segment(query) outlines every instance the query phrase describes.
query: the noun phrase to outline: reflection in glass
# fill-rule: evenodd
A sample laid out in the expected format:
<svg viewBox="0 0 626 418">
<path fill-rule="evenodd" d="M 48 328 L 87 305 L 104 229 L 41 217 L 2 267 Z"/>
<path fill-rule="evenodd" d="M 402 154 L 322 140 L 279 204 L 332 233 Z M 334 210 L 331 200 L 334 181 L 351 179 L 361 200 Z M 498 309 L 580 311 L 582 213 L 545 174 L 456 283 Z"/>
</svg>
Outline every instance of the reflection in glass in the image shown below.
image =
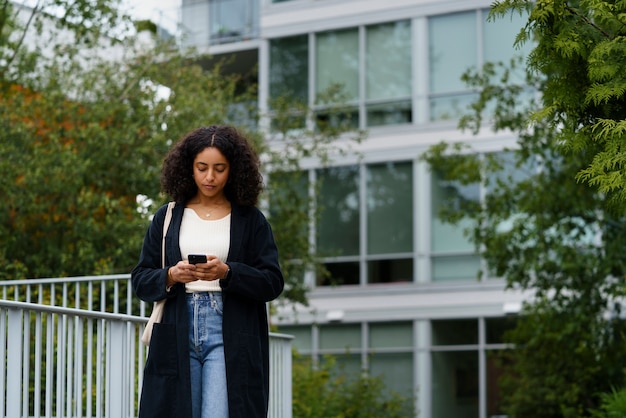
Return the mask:
<svg viewBox="0 0 626 418">
<path fill-rule="evenodd" d="M 300 246 L 304 251 L 308 251 L 310 242 L 309 237 L 309 224 L 308 217 L 302 217 L 301 214 L 305 214 L 309 212 L 309 195 L 308 197 L 309 184 L 307 172 L 301 171 L 275 171 L 270 174 L 267 188 L 269 201 L 269 215 L 270 221 L 273 219 L 292 219 L 293 221 L 287 224 L 280 230 L 273 231 L 277 239 L 287 239 L 293 242 L 299 242 Z M 298 257 L 292 254 L 291 257 Z"/>
<path fill-rule="evenodd" d="M 413 392 L 414 385 L 413 380 L 413 356 L 411 352 L 408 353 L 375 353 L 370 356 L 369 362 L 369 371 L 371 376 L 381 378 L 384 383 L 384 390 L 389 392 L 393 391 L 408 399 L 409 403 L 415 395 Z"/>
<path fill-rule="evenodd" d="M 459 351 L 455 352 L 432 352 L 432 417 L 479 418 L 478 398 L 479 391 L 478 372 L 478 351 Z"/>
<path fill-rule="evenodd" d="M 236 41 L 248 39 L 256 35 L 258 31 L 258 2 L 247 0 L 212 0 L 208 3 L 210 8 L 209 14 L 211 33 L 211 44 L 216 44 Z"/>
<path fill-rule="evenodd" d="M 313 348 L 312 336 L 311 327 L 306 325 L 300 326 L 296 326 L 280 325 L 278 328 L 278 332 L 284 334 L 290 335 L 294 337 L 291 341 L 292 341 L 293 346 L 300 354 L 309 353 Z"/>
<path fill-rule="evenodd" d="M 410 100 L 406 100 L 402 101 L 370 104 L 367 105 L 367 125 L 371 127 L 376 126 L 410 124 L 412 121 L 412 105 Z"/>
<path fill-rule="evenodd" d="M 478 280 L 481 269 L 481 258 L 477 255 L 450 255 L 448 256 L 433 256 L 431 259 L 431 280 L 434 282 L 457 281 L 462 280 L 467 281 L 474 280 Z"/>
<path fill-rule="evenodd" d="M 467 92 L 467 87 L 461 79 L 462 74 L 470 68 L 476 68 L 478 64 L 478 38 L 476 16 L 475 11 L 436 16 L 429 18 L 429 54 L 430 106 L 430 121 L 456 119 L 466 112 L 469 104 L 475 100 L 475 96 Z"/>
<path fill-rule="evenodd" d="M 274 39 L 270 40 L 269 55 L 270 53 L 270 72 L 269 77 L 270 93 L 270 97 L 275 98 L 283 96 L 289 96 L 303 103 L 308 103 L 308 35 L 306 35 Z"/>
<path fill-rule="evenodd" d="M 335 128 L 339 128 L 358 129 L 359 119 L 358 108 L 348 106 L 348 107 L 340 109 L 323 109 L 316 111 L 315 115 L 316 121 L 316 127 L 321 131 L 326 125 Z"/>
<path fill-rule="evenodd" d="M 361 328 L 360 324 L 332 324 L 328 325 L 321 325 L 319 328 L 319 348 L 322 350 L 336 349 L 345 350 L 353 349 L 359 351 L 361 347 Z"/>
<path fill-rule="evenodd" d="M 359 96 L 358 82 L 359 78 L 359 49 L 358 32 L 356 28 L 347 30 L 333 31 L 321 33 L 316 36 L 316 93 L 321 94 L 332 86 L 337 84 L 341 85 L 348 101 L 353 100 L 357 100 Z"/>
<path fill-rule="evenodd" d="M 320 187 L 318 198 L 318 205 L 320 213 L 317 231 L 318 235 L 317 253 L 322 256 L 333 256 L 358 255 L 359 251 L 359 170 L 359 166 L 342 166 L 318 170 L 317 176 Z"/>
<path fill-rule="evenodd" d="M 411 34 L 409 21 L 400 21 L 379 25 L 366 27 L 366 99 L 371 100 L 411 97 L 411 54 L 407 53 L 411 48 Z"/>
<path fill-rule="evenodd" d="M 477 39 L 476 12 L 469 12 L 450 14 L 432 17 L 429 20 L 429 41 L 430 93 L 440 93 L 467 89 L 461 80 L 461 76 L 468 67 L 477 67 L 477 52 L 478 44 Z"/>
<path fill-rule="evenodd" d="M 432 179 L 431 194 L 431 247 L 433 252 L 450 251 L 466 251 L 470 252 L 474 250 L 473 244 L 464 235 L 463 230 L 471 225 L 470 219 L 464 219 L 455 225 L 442 221 L 439 215 L 443 209 L 449 209 L 458 210 L 468 204 L 478 202 L 480 197 L 480 187 L 478 183 L 463 185 L 456 181 L 445 180 L 441 174 L 437 172 L 433 172 Z"/>
<path fill-rule="evenodd" d="M 431 121 L 455 120 L 468 113 L 471 104 L 475 102 L 478 98 L 478 94 L 471 93 L 462 93 L 431 98 L 430 103 L 429 115 Z"/>
<path fill-rule="evenodd" d="M 368 254 L 380 254 L 404 252 L 411 252 L 413 248 L 413 179 L 412 162 L 390 162 L 381 164 L 367 165 L 367 230 Z"/>
<path fill-rule="evenodd" d="M 406 348 L 410 349 L 413 345 L 413 323 L 408 321 L 406 322 L 395 322 L 373 323 L 369 324 L 369 348 L 375 349 L 380 348 Z"/>
<path fill-rule="evenodd" d="M 533 42 L 527 42 L 520 46 L 514 46 L 516 36 L 527 21 L 527 13 L 521 13 L 508 14 L 505 18 L 499 18 L 488 21 L 489 9 L 482 10 L 483 26 L 483 35 L 484 61 L 494 63 L 501 62 L 508 65 L 511 59 L 518 55 L 524 57 L 528 56 L 533 46 Z M 519 71 L 514 74 L 516 77 L 511 81 L 523 84 L 525 83 L 525 75 L 521 66 Z"/>
<path fill-rule="evenodd" d="M 366 30 L 366 47 L 365 62 L 367 126 L 375 126 L 412 123 L 412 107 L 410 98 L 412 90 L 412 75 L 411 54 L 406 52 L 411 50 L 411 28 L 410 21 L 400 21 L 378 25 L 368 26 Z"/>
</svg>

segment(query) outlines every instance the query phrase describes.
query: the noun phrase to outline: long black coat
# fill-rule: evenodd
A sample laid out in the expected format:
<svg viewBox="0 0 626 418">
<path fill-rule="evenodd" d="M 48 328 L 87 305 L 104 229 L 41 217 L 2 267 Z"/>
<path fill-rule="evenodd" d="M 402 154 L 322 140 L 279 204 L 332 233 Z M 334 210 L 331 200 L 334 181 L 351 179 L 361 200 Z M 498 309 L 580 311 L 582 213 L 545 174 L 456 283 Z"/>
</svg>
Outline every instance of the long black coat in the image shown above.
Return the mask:
<svg viewBox="0 0 626 418">
<path fill-rule="evenodd" d="M 268 326 L 266 303 L 278 297 L 285 285 L 279 265 L 277 250 L 269 222 L 257 208 L 248 208 L 232 205 L 231 220 L 230 249 L 227 261 L 231 271 L 228 279 L 219 281 L 223 294 L 223 331 L 230 418 L 267 417 L 269 389 L 269 367 Z M 189 341 L 189 325 L 184 284 L 179 283 L 166 293 L 167 269 L 162 269 L 161 244 L 163 226 L 167 205 L 158 210 L 145 236 L 139 262 L 131 274 L 132 286 L 137 296 L 148 303 L 167 298 L 162 321 L 154 327 L 144 374 L 139 416 L 143 418 L 172 417 L 183 418 L 191 417 Z M 179 232 L 185 205 L 177 204 L 173 210 L 171 222 L 166 237 L 166 266 L 172 266 L 182 259 L 179 246 Z"/>
</svg>

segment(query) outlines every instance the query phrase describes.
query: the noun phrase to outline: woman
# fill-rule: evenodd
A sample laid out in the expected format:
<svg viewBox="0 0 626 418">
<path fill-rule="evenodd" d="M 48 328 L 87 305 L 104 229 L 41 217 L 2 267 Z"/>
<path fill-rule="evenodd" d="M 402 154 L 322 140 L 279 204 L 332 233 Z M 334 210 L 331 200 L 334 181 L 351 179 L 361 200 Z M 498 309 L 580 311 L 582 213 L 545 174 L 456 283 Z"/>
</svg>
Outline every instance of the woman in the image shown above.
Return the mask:
<svg viewBox="0 0 626 418">
<path fill-rule="evenodd" d="M 234 128 L 227 126 L 212 126 L 194 130 L 182 138 L 164 159 L 161 180 L 162 189 L 176 202 L 165 238 L 166 268 L 162 267 L 162 234 L 167 205 L 158 209 L 146 234 L 138 264 L 131 273 L 133 289 L 140 299 L 150 302 L 166 299 L 162 321 L 154 325 L 144 376 L 139 416 L 145 418 L 163 417 L 192 418 L 267 417 L 269 381 L 268 325 L 265 303 L 279 297 L 285 284 L 278 263 L 278 255 L 270 225 L 264 216 L 256 207 L 262 187 L 258 158 L 245 138 Z M 189 263 L 189 255 L 207 256 L 197 264 Z"/>
</svg>

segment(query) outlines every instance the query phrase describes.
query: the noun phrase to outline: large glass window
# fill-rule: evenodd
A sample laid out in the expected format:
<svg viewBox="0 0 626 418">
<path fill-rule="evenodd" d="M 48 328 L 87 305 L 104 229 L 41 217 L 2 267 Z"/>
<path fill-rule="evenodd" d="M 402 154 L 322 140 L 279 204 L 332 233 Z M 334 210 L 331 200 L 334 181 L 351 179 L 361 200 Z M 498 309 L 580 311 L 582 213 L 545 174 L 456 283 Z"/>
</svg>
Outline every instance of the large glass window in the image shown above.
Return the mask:
<svg viewBox="0 0 626 418">
<path fill-rule="evenodd" d="M 367 204 L 367 252 L 371 255 L 394 254 L 394 257 L 376 257 L 368 260 L 368 283 L 396 282 L 403 281 L 408 282 L 412 280 L 413 270 L 412 252 L 413 248 L 413 199 L 412 162 L 390 162 L 388 163 L 367 165 L 367 172 L 366 198 Z M 401 257 L 402 252 L 407 255 Z"/>
<path fill-rule="evenodd" d="M 357 352 L 361 351 L 361 328 L 360 324 L 341 324 L 331 325 L 324 325 L 319 327 L 319 338 L 320 350 L 324 350 L 327 352 L 332 352 L 339 353 L 348 351 Z"/>
<path fill-rule="evenodd" d="M 468 92 L 461 79 L 461 75 L 470 67 L 476 67 L 478 63 L 478 46 L 476 13 L 473 11 L 432 17 L 429 21 L 429 74 L 431 98 L 430 103 L 430 120 L 437 120 L 455 118 L 461 115 L 474 96 Z"/>
<path fill-rule="evenodd" d="M 488 21 L 489 10 L 482 10 L 483 30 L 484 62 L 502 62 L 506 65 L 516 55 L 527 56 L 532 48 L 532 42 L 527 42 L 519 48 L 514 47 L 515 39 L 520 30 L 524 25 L 528 16 L 516 13 Z M 523 72 L 520 72 L 520 77 L 518 81 L 525 82 L 523 78 Z"/>
<path fill-rule="evenodd" d="M 361 257 L 366 257 L 367 275 L 365 280 L 369 283 L 412 281 L 413 273 L 413 171 L 412 162 L 390 162 L 368 165 L 365 170 L 366 176 L 365 193 L 366 207 L 362 207 L 360 187 L 360 166 L 333 167 L 316 171 L 319 184 L 318 204 L 320 211 L 320 216 L 317 222 L 317 254 L 327 259 L 325 265 L 329 275 L 318 278 L 318 284 L 323 285 L 358 284 L 361 282 Z M 360 228 L 360 215 L 364 208 L 367 212 L 367 225 L 365 237 L 361 237 Z M 361 248 L 361 240 L 367 241 L 367 248 Z"/>
<path fill-rule="evenodd" d="M 306 35 L 274 39 L 270 40 L 270 97 L 275 98 L 285 96 L 291 97 L 303 103 L 308 103 L 308 74 L 309 69 L 308 50 L 308 35 Z"/>
<path fill-rule="evenodd" d="M 477 418 L 484 415 L 490 417 L 504 414 L 498 383 L 502 375 L 501 355 L 507 347 L 502 344 L 502 334 L 515 325 L 515 317 L 495 317 L 491 318 L 455 318 L 431 320 L 430 373 L 431 381 L 424 393 L 431 392 L 432 417 Z M 414 322 L 408 321 L 356 323 L 335 323 L 306 326 L 280 327 L 279 332 L 294 334 L 296 347 L 305 347 L 306 353 L 314 352 L 320 362 L 325 362 L 329 354 L 336 362 L 335 372 L 349 379 L 359 377 L 364 371 L 383 380 L 386 390 L 392 390 L 409 399 L 414 397 L 417 389 L 414 377 L 422 373 L 414 359 Z M 319 339 L 312 340 L 311 326 L 317 327 Z M 487 402 L 481 411 L 479 404 L 481 390 Z M 484 325 L 485 334 L 478 332 L 481 321 Z M 368 336 L 364 340 L 363 331 Z"/>
<path fill-rule="evenodd" d="M 434 417 L 447 417 L 474 418 L 479 416 L 478 402 L 479 392 L 479 379 L 478 344 L 479 340 L 477 319 L 431 320 L 431 338 L 433 349 L 432 356 L 432 404 Z M 456 345 L 456 350 L 450 350 Z M 473 350 L 469 346 L 476 346 Z"/>
<path fill-rule="evenodd" d="M 430 17 L 429 22 L 429 54 L 430 120 L 439 120 L 456 118 L 467 111 L 467 107 L 476 98 L 475 94 L 468 90 L 461 79 L 461 75 L 471 68 L 477 69 L 487 62 L 508 64 L 515 55 L 527 56 L 532 44 L 527 43 L 520 50 L 514 47 L 515 37 L 524 24 L 525 17 L 517 15 L 500 18 L 488 22 L 489 9 L 485 9 L 478 12 L 473 11 Z M 524 82 L 523 78 L 519 76 L 519 82 Z"/>
<path fill-rule="evenodd" d="M 317 254 L 321 257 L 330 257 L 334 259 L 325 264 L 328 275 L 317 278 L 319 285 L 359 284 L 360 280 L 358 258 L 360 246 L 360 232 L 359 225 L 360 213 L 359 190 L 359 166 L 343 166 L 317 170 L 317 177 L 319 189 L 318 198 L 319 217 L 317 223 Z"/>
<path fill-rule="evenodd" d="M 312 332 L 310 326 L 293 326 L 281 325 L 279 328 L 279 332 L 285 334 L 293 336 L 292 345 L 298 352 L 302 354 L 306 354 L 310 353 L 313 348 L 312 341 Z"/>
<path fill-rule="evenodd" d="M 473 10 L 428 17 L 428 74 L 417 74 L 414 66 L 412 24 L 410 19 L 372 25 L 314 33 L 314 62 L 308 63 L 308 35 L 298 37 L 297 45 L 271 39 L 271 47 L 285 48 L 288 54 L 297 55 L 300 68 L 290 65 L 284 70 L 288 75 L 279 79 L 274 79 L 274 72 L 281 73 L 284 58 L 280 52 L 271 51 L 270 97 L 274 97 L 283 87 L 289 87 L 301 97 L 305 97 L 310 87 L 318 97 L 311 100 L 318 106 L 316 118 L 321 123 L 347 123 L 356 128 L 413 123 L 414 108 L 413 85 L 417 79 L 423 79 L 428 87 L 428 110 L 423 110 L 432 121 L 455 119 L 468 111 L 468 107 L 478 95 L 466 86 L 460 76 L 471 68 L 478 69 L 486 62 L 501 62 L 507 65 L 514 56 L 527 56 L 532 47 L 530 41 L 519 48 L 514 47 L 515 37 L 527 17 L 516 15 L 488 20 L 489 9 Z M 343 95 L 329 101 L 322 99 L 329 87 L 341 84 Z M 327 111 L 328 105 L 339 103 L 346 107 L 333 116 Z M 308 67 L 313 73 L 314 86 L 309 86 Z M 519 83 L 524 83 L 523 71 L 518 74 Z M 525 102 L 526 92 L 520 100 Z"/>
<path fill-rule="evenodd" d="M 335 256 L 358 255 L 359 251 L 359 202 L 359 166 L 342 166 L 318 170 L 317 177 L 319 187 L 318 200 L 319 215 L 318 226 L 318 254 L 325 256 Z"/>
<path fill-rule="evenodd" d="M 479 412 L 478 351 L 443 351 L 432 353 L 432 417 L 478 418 Z"/>
<path fill-rule="evenodd" d="M 211 0 L 209 3 L 209 14 L 211 33 L 211 44 L 237 41 L 257 34 L 258 26 L 258 2 L 247 0 Z"/>
<path fill-rule="evenodd" d="M 316 112 L 316 120 L 318 124 L 328 124 L 335 127 L 342 125 L 354 128 L 359 127 L 359 119 L 357 102 L 360 98 L 359 87 L 360 64 L 359 59 L 359 43 L 358 28 L 344 30 L 324 32 L 316 35 L 315 89 L 316 93 L 316 104 L 322 107 Z M 327 105 L 340 105 L 342 109 L 327 109 Z M 338 95 L 336 89 L 338 85 L 340 89 Z M 330 91 L 334 92 L 328 97 Z"/>
<path fill-rule="evenodd" d="M 465 280 L 475 280 L 480 272 L 480 259 L 474 250 L 474 246 L 464 234 L 464 230 L 471 226 L 471 221 L 467 219 L 462 219 L 456 224 L 445 222 L 440 218 L 441 211 L 451 206 L 455 208 L 461 207 L 469 202 L 478 202 L 480 197 L 480 184 L 463 185 L 457 182 L 444 179 L 443 175 L 435 171 L 432 175 L 431 220 L 431 250 L 433 255 L 431 261 L 432 281 Z"/>
<path fill-rule="evenodd" d="M 407 123 L 411 123 L 411 88 L 412 84 L 411 61 L 411 54 L 407 53 L 411 48 L 411 30 L 410 21 L 401 21 L 366 27 L 366 62 L 365 66 L 367 113 L 367 125 L 372 126 Z"/>
<path fill-rule="evenodd" d="M 367 240 L 368 254 L 409 253 L 413 250 L 413 216 L 412 191 L 413 187 L 412 162 L 390 162 L 381 164 L 367 165 L 367 220 L 368 230 Z"/>
<path fill-rule="evenodd" d="M 485 318 L 486 340 L 486 344 L 488 348 L 495 348 L 486 350 L 486 384 L 487 412 L 488 416 L 496 416 L 505 414 L 502 407 L 502 399 L 499 382 L 503 374 L 503 361 L 507 361 L 502 356 L 503 352 L 502 349 L 504 341 L 504 334 L 515 327 L 517 319 L 514 315 L 509 317 Z"/>
<path fill-rule="evenodd" d="M 400 348 L 405 348 L 410 349 L 413 345 L 413 326 L 412 322 L 386 322 L 384 323 L 372 323 L 369 327 L 369 347 L 373 349 Z"/>
<path fill-rule="evenodd" d="M 384 382 L 384 387 L 386 391 L 392 391 L 397 393 L 410 400 L 415 396 L 414 388 L 413 369 L 413 356 L 411 352 L 379 353 L 375 352 L 370 355 L 369 370 L 370 375 L 378 377 Z"/>
<path fill-rule="evenodd" d="M 299 171 L 295 172 L 289 171 L 273 171 L 270 176 L 267 189 L 270 203 L 270 221 L 274 218 L 282 218 L 287 217 L 296 219 L 296 215 L 306 214 L 309 213 L 309 182 L 306 172 Z M 309 232 L 308 234 L 309 222 L 307 217 L 306 219 L 300 218 L 300 222 L 292 222 L 289 226 L 294 228 L 288 232 L 292 239 L 305 240 L 308 242 Z M 275 233 L 280 234 L 285 231 L 276 231 Z"/>
<path fill-rule="evenodd" d="M 338 84 L 341 85 L 348 101 L 353 101 L 359 99 L 359 89 L 358 85 L 359 75 L 359 50 L 358 31 L 356 28 L 347 30 L 333 31 L 321 33 L 316 36 L 316 93 L 321 94 L 331 87 Z"/>
</svg>

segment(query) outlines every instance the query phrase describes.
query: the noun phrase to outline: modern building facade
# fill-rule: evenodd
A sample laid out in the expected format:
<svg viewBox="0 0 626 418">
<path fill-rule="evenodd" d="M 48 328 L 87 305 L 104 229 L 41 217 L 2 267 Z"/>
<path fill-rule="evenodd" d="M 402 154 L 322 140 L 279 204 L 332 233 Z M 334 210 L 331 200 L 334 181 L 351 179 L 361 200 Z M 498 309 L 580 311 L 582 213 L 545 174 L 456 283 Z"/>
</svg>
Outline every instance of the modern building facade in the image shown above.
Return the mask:
<svg viewBox="0 0 626 418">
<path fill-rule="evenodd" d="M 304 164 L 309 184 L 322 180 L 319 196 L 322 215 L 311 236 L 331 274 L 330 278 L 310 278 L 310 306 L 281 311 L 276 319 L 280 331 L 294 335 L 297 350 L 322 362 L 324 354 L 334 354 L 348 372 L 381 375 L 388 388 L 415 399 L 419 418 L 484 418 L 501 416 L 497 383 L 500 372 L 493 354 L 506 348 L 501 338 L 526 295 L 506 290 L 503 279 L 490 276 L 485 265 L 463 233 L 463 226 L 450 226 L 437 218 L 445 197 L 480 200 L 488 192 L 482 185 L 464 186 L 445 181 L 419 158 L 429 147 L 441 141 L 470 143 L 476 153 L 498 152 L 515 145 L 515 137 L 486 129 L 475 137 L 456 128 L 462 110 L 476 95 L 461 82 L 461 74 L 488 61 L 506 61 L 520 52 L 513 47 L 514 38 L 524 21 L 519 15 L 490 22 L 486 21 L 491 0 L 263 0 L 182 0 L 182 24 L 188 36 L 186 42 L 214 56 L 232 55 L 242 72 L 258 65 L 259 107 L 266 112 L 269 99 L 287 93 L 306 101 L 323 116 L 324 108 L 315 98 L 335 82 L 343 85 L 350 106 L 345 115 L 357 127 L 368 131 L 368 139 L 355 147 L 355 152 L 336 157 L 330 167 L 321 167 Z"/>
</svg>

